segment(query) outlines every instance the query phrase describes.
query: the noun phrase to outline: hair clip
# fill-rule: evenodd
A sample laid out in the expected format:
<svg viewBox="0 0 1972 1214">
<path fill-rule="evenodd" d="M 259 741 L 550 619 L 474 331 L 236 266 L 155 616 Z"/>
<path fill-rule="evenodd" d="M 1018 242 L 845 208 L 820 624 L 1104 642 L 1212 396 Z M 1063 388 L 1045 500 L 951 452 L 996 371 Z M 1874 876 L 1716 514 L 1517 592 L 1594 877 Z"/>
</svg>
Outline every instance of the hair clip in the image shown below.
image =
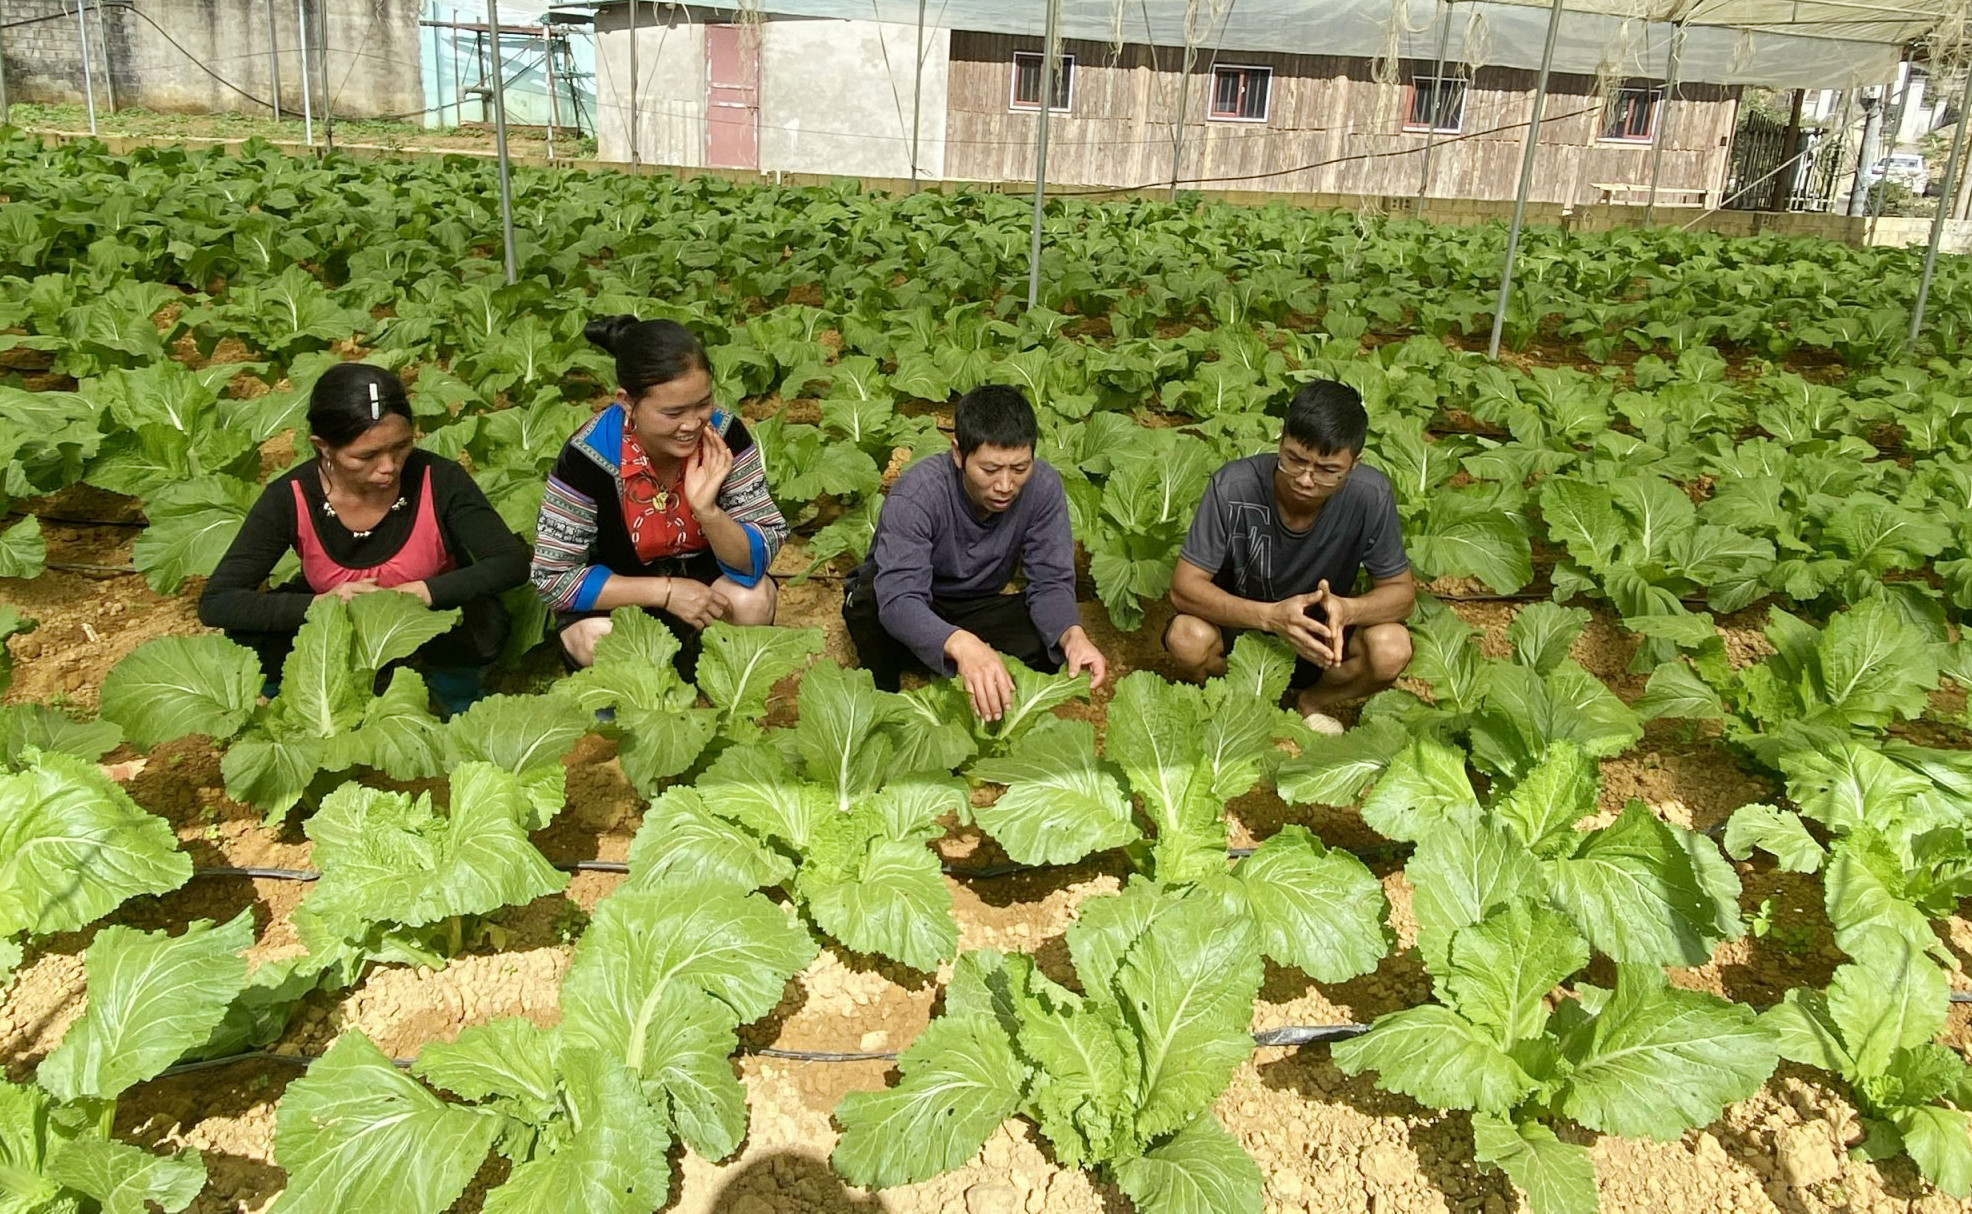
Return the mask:
<svg viewBox="0 0 1972 1214">
<path fill-rule="evenodd" d="M 370 409 L 373 422 L 381 419 L 381 413 L 379 385 L 373 381 L 369 383 Z"/>
</svg>

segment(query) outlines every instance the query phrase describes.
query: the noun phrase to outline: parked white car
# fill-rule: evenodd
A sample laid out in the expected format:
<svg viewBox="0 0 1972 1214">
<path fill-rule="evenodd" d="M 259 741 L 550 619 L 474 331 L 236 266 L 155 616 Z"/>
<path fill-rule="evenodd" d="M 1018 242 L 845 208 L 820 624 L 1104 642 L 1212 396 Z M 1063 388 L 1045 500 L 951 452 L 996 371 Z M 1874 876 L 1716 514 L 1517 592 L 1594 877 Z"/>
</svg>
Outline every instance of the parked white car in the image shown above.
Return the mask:
<svg viewBox="0 0 1972 1214">
<path fill-rule="evenodd" d="M 1924 195 L 1929 188 L 1930 178 L 1924 158 L 1917 154 L 1893 154 L 1879 160 L 1869 168 L 1865 176 L 1865 185 L 1872 186 L 1885 179 L 1903 185 L 1916 195 Z"/>
</svg>

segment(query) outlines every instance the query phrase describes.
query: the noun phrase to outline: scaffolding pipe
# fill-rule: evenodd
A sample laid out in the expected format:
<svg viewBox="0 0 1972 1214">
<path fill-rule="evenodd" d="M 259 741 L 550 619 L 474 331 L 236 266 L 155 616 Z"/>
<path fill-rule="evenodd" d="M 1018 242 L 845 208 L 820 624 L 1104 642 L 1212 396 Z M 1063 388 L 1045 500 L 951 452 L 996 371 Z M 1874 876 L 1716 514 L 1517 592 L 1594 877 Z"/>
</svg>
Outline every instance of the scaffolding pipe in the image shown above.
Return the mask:
<svg viewBox="0 0 1972 1214">
<path fill-rule="evenodd" d="M 1427 116 L 1427 127 L 1415 207 L 1416 216 L 1422 219 L 1425 209 L 1433 155 L 1444 97 L 1443 83 L 1452 17 L 1452 0 L 1441 0 L 1439 15 L 1443 22 L 1436 54 L 1430 104 Z"/>
<path fill-rule="evenodd" d="M 913 97 L 910 161 L 911 192 L 915 193 L 918 187 L 920 144 L 921 106 L 925 51 L 924 47 L 926 0 L 919 0 Z"/>
<path fill-rule="evenodd" d="M 1488 347 L 1488 359 L 1497 359 L 1511 289 L 1515 259 L 1537 153 L 1538 139 L 1548 84 L 1565 0 L 1552 0 L 1541 64 L 1538 72 L 1532 112 L 1524 146 L 1523 158 L 1515 204 L 1511 220 L 1500 287 Z"/>
<path fill-rule="evenodd" d="M 504 97 L 504 68 L 499 37 L 498 0 L 487 0 L 488 17 L 493 33 L 492 77 L 491 82 L 494 109 L 504 261 L 505 281 L 511 285 L 516 281 L 515 245 L 509 155 Z"/>
<path fill-rule="evenodd" d="M 90 132 L 93 137 L 99 133 L 93 86 L 93 78 L 87 26 L 85 5 L 77 0 L 77 14 L 79 30 L 79 43 Z"/>
<path fill-rule="evenodd" d="M 1654 212 L 1660 183 L 1663 152 L 1670 133 L 1670 123 L 1675 111 L 1682 52 L 1686 31 L 1682 21 L 1675 26 L 1668 56 L 1666 89 L 1652 149 L 1651 172 L 1643 224 L 1648 229 L 1654 222 Z"/>
<path fill-rule="evenodd" d="M 1040 85 L 1040 109 L 1037 140 L 1037 157 L 1030 246 L 1030 259 L 1027 306 L 1031 310 L 1038 302 L 1049 127 L 1053 89 L 1059 69 L 1058 19 L 1060 0 L 1047 0 L 1045 44 L 1042 79 Z"/>
<path fill-rule="evenodd" d="M 304 123 L 304 143 L 313 146 L 312 89 L 308 58 L 308 48 L 306 0 L 297 0 L 297 11 L 302 104 Z"/>
<path fill-rule="evenodd" d="M 633 169 L 640 166 L 638 119 L 640 103 L 638 38 L 638 12 L 641 0 L 629 0 L 629 100 L 627 120 L 630 151 L 630 163 Z"/>
<path fill-rule="evenodd" d="M 271 98 L 270 102 L 274 118 L 277 122 L 282 116 L 278 42 L 276 28 L 275 0 L 266 0 L 265 10 L 268 27 L 268 38 L 270 61 L 270 78 Z"/>
<path fill-rule="evenodd" d="M 1945 221 L 1952 208 L 1958 176 L 1961 170 L 1969 118 L 1972 119 L 1972 69 L 1968 71 L 1939 204 L 1935 211 L 1909 331 L 1909 341 L 1913 346 L 1921 330 L 1930 287 L 1933 279 Z"/>
</svg>

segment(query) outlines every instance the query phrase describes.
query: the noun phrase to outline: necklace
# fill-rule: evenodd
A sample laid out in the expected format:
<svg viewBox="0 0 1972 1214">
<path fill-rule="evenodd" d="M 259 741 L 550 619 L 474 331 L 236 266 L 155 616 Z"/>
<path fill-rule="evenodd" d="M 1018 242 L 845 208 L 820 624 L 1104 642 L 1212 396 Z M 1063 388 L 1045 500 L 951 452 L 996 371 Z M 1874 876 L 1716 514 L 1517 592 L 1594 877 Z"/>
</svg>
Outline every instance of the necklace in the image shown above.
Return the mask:
<svg viewBox="0 0 1972 1214">
<path fill-rule="evenodd" d="M 321 511 L 329 518 L 341 521 L 329 500 L 332 487 L 325 471 L 318 470 L 324 495 Z M 386 515 L 399 511 L 407 505 L 407 498 L 401 493 L 392 504 Z M 374 532 L 373 528 L 357 531 L 353 530 L 349 532 L 353 540 L 367 539 Z"/>
</svg>

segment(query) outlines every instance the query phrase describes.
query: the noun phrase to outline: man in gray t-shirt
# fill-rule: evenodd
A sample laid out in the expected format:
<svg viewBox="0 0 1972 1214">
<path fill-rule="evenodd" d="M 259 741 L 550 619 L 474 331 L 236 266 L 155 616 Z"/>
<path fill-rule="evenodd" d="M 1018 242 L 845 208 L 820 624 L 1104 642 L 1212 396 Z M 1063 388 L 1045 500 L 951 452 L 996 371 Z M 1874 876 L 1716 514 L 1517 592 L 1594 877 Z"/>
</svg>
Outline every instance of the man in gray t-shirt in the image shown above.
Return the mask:
<svg viewBox="0 0 1972 1214">
<path fill-rule="evenodd" d="M 1405 668 L 1413 651 L 1404 621 L 1414 605 L 1415 592 L 1390 483 L 1379 470 L 1358 462 L 1366 438 L 1367 417 L 1358 392 L 1340 383 L 1315 380 L 1298 391 L 1287 410 L 1278 452 L 1233 461 L 1214 474 L 1181 551 L 1170 592 L 1177 613 L 1163 635 L 1165 645 L 1187 678 L 1202 679 L 1224 672 L 1226 653 L 1238 631 L 1255 629 L 1279 635 L 1297 652 L 1296 706 L 1319 732 L 1340 732 L 1341 726 L 1324 710 L 1390 686 Z M 1353 594 L 1359 571 L 1366 569 L 1373 585 L 1365 593 Z"/>
</svg>

